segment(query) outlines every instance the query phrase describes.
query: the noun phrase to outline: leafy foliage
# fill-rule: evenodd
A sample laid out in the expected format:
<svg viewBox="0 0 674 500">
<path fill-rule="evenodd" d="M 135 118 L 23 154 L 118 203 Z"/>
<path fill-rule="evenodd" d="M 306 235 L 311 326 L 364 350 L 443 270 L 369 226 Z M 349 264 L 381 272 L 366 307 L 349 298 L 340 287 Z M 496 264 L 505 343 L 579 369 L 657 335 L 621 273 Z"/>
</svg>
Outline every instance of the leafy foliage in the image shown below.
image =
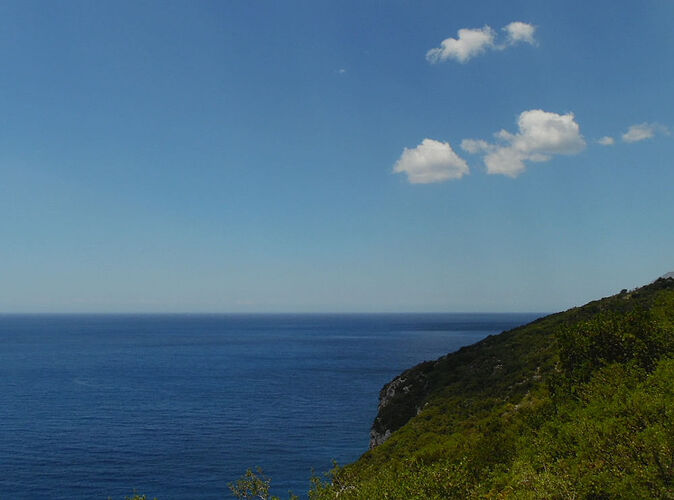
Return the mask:
<svg viewBox="0 0 674 500">
<path fill-rule="evenodd" d="M 255 499 L 262 500 L 281 500 L 276 496 L 270 495 L 269 491 L 270 489 L 271 479 L 264 475 L 262 469 L 258 467 L 255 472 L 249 468 L 244 475 L 236 481 L 228 484 L 229 488 L 234 496 L 238 499 L 243 500 L 251 500 Z M 296 500 L 299 498 L 291 493 L 289 493 L 289 500 Z"/>
<path fill-rule="evenodd" d="M 592 319 L 575 326 L 562 328 L 557 335 L 559 343 L 561 367 L 566 377 L 578 381 L 587 381 L 595 370 L 612 363 L 633 363 L 646 370 L 651 371 L 663 353 L 672 352 L 672 335 L 651 319 L 646 310 L 636 309 L 624 314 L 617 314 L 613 312 L 603 312 Z"/>
</svg>

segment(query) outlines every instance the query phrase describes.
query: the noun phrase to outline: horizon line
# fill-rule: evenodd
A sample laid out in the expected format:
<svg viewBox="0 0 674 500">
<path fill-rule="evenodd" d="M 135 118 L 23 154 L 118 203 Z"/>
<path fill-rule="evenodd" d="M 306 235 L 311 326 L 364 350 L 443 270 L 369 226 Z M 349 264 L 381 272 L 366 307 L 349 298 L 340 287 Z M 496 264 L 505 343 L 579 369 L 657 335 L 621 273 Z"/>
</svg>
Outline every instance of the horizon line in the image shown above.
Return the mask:
<svg viewBox="0 0 674 500">
<path fill-rule="evenodd" d="M 100 311 L 27 311 L 23 312 L 19 311 L 0 311 L 0 316 L 45 316 L 49 315 L 110 316 L 114 315 L 125 316 L 176 316 L 201 315 L 205 316 L 246 315 L 369 315 L 424 314 L 554 314 L 554 312 L 532 311 L 315 311 L 311 312 L 301 311 L 235 311 L 223 312 L 201 311 L 182 311 L 176 312 L 160 311 L 156 312 L 148 311 L 114 311 L 110 312 Z"/>
</svg>

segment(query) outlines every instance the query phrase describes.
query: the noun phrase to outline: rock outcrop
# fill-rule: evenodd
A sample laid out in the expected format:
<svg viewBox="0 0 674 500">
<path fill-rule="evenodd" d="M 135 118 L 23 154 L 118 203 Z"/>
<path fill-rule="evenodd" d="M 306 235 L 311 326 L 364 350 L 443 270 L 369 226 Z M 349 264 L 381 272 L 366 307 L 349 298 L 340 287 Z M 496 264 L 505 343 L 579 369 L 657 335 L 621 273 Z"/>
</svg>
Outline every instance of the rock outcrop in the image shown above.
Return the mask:
<svg viewBox="0 0 674 500">
<path fill-rule="evenodd" d="M 427 373 L 434 367 L 436 360 L 422 363 L 404 372 L 385 385 L 380 392 L 379 398 L 378 413 L 370 432 L 370 449 L 374 448 L 387 440 L 394 431 L 401 427 L 421 410 L 422 405 L 427 393 L 428 386 Z"/>
</svg>

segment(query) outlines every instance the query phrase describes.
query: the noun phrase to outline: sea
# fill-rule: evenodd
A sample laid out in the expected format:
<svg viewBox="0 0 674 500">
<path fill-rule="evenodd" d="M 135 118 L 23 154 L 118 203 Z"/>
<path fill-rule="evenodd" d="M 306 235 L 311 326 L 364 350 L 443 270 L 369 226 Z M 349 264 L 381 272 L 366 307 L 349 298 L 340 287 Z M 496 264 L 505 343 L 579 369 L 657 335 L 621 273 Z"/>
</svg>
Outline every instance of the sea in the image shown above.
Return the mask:
<svg viewBox="0 0 674 500">
<path fill-rule="evenodd" d="M 122 499 L 136 492 L 158 500 L 232 498 L 227 484 L 242 476 L 247 469 L 260 467 L 271 480 L 271 491 L 285 499 L 289 490 L 306 499 L 312 473 L 321 476 L 336 463 L 348 464 L 367 451 L 370 427 L 377 411 L 378 395 L 382 386 L 405 369 L 540 317 L 541 313 L 523 314 L 172 315 L 0 315 L 0 499 Z"/>
</svg>

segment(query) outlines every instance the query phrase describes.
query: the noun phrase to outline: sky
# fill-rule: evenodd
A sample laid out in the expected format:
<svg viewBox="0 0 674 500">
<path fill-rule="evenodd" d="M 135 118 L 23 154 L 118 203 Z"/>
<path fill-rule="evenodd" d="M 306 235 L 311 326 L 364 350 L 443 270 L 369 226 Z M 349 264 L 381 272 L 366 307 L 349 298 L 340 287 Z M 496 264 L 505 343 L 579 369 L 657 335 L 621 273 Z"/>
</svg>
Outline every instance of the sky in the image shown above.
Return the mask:
<svg viewBox="0 0 674 500">
<path fill-rule="evenodd" d="M 644 284 L 674 269 L 674 1 L 361 1 L 22 1 L 0 3 L 0 312 L 553 312 Z"/>
</svg>

